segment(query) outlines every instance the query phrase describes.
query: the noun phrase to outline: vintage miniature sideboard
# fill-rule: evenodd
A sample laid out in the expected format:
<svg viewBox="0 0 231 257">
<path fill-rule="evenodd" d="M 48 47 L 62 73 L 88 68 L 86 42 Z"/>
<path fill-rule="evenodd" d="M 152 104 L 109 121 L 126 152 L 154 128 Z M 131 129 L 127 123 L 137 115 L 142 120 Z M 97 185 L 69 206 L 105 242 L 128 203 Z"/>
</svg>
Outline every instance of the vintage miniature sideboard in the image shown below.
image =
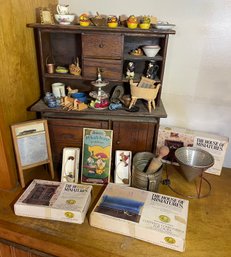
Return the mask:
<svg viewBox="0 0 231 257">
<path fill-rule="evenodd" d="M 36 46 L 41 87 L 41 99 L 46 92 L 51 92 L 51 83 L 60 82 L 72 88 L 88 94 L 91 90 L 95 90 L 91 83 L 97 79 L 97 71 L 99 67 L 102 72 L 102 77 L 109 82 L 109 86 L 102 89 L 111 94 L 117 85 L 122 85 L 125 93 L 129 94 L 130 88 L 128 78 L 126 78 L 126 69 L 128 62 L 132 61 L 135 65 L 135 75 L 134 82 L 138 82 L 143 74 L 145 76 L 148 64 L 152 59 L 159 67 L 155 80 L 161 84 L 156 100 L 156 109 L 149 113 L 145 102 L 141 101 L 136 104 L 140 108 L 138 112 L 129 112 L 125 110 L 115 110 L 117 111 L 88 109 L 80 111 L 66 111 L 59 107 L 55 108 L 48 108 L 42 99 L 32 106 L 30 110 L 37 112 L 48 121 L 54 165 L 60 168 L 62 157 L 62 151 L 64 147 L 82 147 L 82 130 L 84 127 L 108 129 L 113 129 L 113 152 L 119 149 L 132 151 L 133 155 L 137 152 L 144 151 L 155 152 L 157 138 L 160 118 L 165 118 L 167 115 L 161 100 L 161 96 L 169 35 L 175 34 L 175 30 L 162 30 L 154 29 L 144 30 L 138 29 L 132 30 L 125 27 L 119 27 L 115 29 L 94 26 L 84 27 L 76 25 L 54 25 L 28 24 L 27 27 L 34 29 L 35 41 Z M 48 60 L 55 63 L 56 66 L 63 66 L 67 67 L 78 57 L 81 70 L 81 76 L 76 76 L 71 74 L 47 73 L 46 65 Z M 144 55 L 138 56 L 129 54 L 135 49 L 140 48 L 144 45 L 151 45 L 158 44 L 161 48 L 159 52 L 155 57 L 151 58 Z"/>
</svg>

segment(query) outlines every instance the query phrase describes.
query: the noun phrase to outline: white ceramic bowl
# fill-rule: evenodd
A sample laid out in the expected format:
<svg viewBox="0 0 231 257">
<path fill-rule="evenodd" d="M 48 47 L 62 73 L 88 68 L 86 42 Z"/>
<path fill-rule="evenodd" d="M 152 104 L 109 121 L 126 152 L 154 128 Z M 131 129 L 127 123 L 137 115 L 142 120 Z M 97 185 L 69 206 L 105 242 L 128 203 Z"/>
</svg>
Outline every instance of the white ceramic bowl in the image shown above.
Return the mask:
<svg viewBox="0 0 231 257">
<path fill-rule="evenodd" d="M 142 48 L 144 52 L 147 57 L 155 57 L 159 51 L 160 50 L 160 46 L 158 45 L 145 45 L 147 46 L 143 46 Z"/>
<path fill-rule="evenodd" d="M 75 16 L 76 15 L 70 14 L 66 15 L 60 14 L 55 14 L 55 18 L 58 23 L 60 24 L 67 25 L 71 24 L 72 21 L 73 23 Z"/>
</svg>

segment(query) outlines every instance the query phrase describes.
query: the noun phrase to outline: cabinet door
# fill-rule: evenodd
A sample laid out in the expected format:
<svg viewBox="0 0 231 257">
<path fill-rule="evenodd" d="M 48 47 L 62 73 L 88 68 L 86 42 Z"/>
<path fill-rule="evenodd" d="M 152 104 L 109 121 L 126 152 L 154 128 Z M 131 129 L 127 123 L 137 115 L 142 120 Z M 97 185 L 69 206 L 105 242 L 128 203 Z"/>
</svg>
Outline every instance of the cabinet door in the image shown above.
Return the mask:
<svg viewBox="0 0 231 257">
<path fill-rule="evenodd" d="M 60 168 L 62 163 L 62 152 L 64 147 L 77 147 L 81 149 L 82 149 L 83 129 L 84 128 L 99 128 L 108 129 L 108 122 L 106 121 L 100 121 L 80 120 L 76 120 L 56 119 L 49 119 L 48 122 L 49 132 L 51 144 L 52 156 L 55 168 Z"/>
<path fill-rule="evenodd" d="M 138 152 L 147 151 L 152 152 L 153 150 L 154 141 L 156 130 L 157 124 L 155 123 L 150 123 L 128 122 L 119 122 L 115 121 L 114 123 L 113 121 L 113 150 L 130 150 L 134 154 Z"/>
</svg>

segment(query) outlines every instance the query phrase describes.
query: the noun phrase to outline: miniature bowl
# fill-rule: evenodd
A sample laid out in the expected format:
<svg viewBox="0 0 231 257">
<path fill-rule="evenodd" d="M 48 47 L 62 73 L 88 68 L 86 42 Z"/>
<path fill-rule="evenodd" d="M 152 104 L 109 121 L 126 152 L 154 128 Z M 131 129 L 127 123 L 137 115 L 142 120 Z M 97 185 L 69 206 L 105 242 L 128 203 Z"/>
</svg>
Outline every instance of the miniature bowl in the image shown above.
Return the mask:
<svg viewBox="0 0 231 257">
<path fill-rule="evenodd" d="M 127 27 L 131 29 L 136 29 L 138 25 L 138 23 L 132 22 L 127 22 Z"/>
<path fill-rule="evenodd" d="M 75 19 L 75 15 L 70 14 L 68 15 L 59 14 L 55 14 L 55 19 L 58 23 L 63 25 L 67 25 L 71 24 L 74 20 Z"/>
<path fill-rule="evenodd" d="M 139 26 L 141 29 L 149 29 L 150 27 L 150 23 L 140 23 Z"/>
<path fill-rule="evenodd" d="M 116 22 L 108 22 L 107 24 L 109 28 L 117 28 L 118 27 L 118 23 Z"/>
<path fill-rule="evenodd" d="M 90 25 L 90 21 L 80 21 L 80 26 L 86 27 Z"/>
<path fill-rule="evenodd" d="M 147 57 L 155 57 L 159 51 L 160 50 L 160 46 L 158 45 L 145 45 L 147 46 L 143 46 L 142 48 L 144 52 Z"/>
<path fill-rule="evenodd" d="M 76 92 L 78 93 L 73 93 L 72 92 L 71 97 L 80 101 L 81 102 L 82 102 L 86 103 L 87 99 L 86 94 L 82 92 Z"/>
</svg>

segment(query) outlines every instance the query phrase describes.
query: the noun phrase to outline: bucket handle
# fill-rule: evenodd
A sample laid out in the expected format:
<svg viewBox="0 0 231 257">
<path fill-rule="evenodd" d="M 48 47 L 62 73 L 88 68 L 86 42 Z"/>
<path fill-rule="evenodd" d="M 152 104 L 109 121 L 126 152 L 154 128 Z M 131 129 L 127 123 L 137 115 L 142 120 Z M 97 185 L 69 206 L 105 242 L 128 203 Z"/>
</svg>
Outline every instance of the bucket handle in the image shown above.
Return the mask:
<svg viewBox="0 0 231 257">
<path fill-rule="evenodd" d="M 46 57 L 46 66 L 48 63 L 48 59 L 51 58 L 52 59 L 52 63 L 55 64 L 54 57 L 49 55 Z"/>
<path fill-rule="evenodd" d="M 157 171 L 153 174 L 147 174 L 148 184 L 148 191 L 150 191 L 155 192 L 158 185 L 157 186 L 158 181 L 158 177 L 156 177 L 156 173 L 160 172 L 163 167 L 163 165 L 161 165 Z"/>
<path fill-rule="evenodd" d="M 156 184 L 157 182 L 156 178 L 152 175 L 149 175 L 147 176 L 148 180 L 148 191 L 150 191 L 154 192 L 156 188 Z"/>
</svg>

